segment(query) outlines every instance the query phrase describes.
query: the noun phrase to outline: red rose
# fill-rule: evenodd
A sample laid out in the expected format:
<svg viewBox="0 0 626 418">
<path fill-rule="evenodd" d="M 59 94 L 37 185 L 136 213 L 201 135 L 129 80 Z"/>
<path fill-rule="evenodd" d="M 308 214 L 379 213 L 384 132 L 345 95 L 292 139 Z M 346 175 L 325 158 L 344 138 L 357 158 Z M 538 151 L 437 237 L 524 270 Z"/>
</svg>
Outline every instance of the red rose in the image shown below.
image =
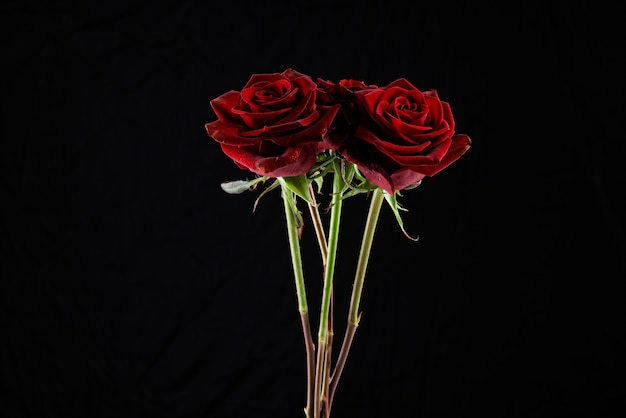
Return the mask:
<svg viewBox="0 0 626 418">
<path fill-rule="evenodd" d="M 241 91 L 230 91 L 214 99 L 210 103 L 219 120 L 205 124 L 207 134 L 220 144 L 221 148 L 239 167 L 267 177 L 288 177 L 306 173 L 315 164 L 317 154 L 325 149 L 324 140 L 330 125 L 338 110 L 339 105 L 316 104 L 317 86 L 313 79 L 290 68 L 281 73 L 261 74 L 252 75 Z"/>
<path fill-rule="evenodd" d="M 435 90 L 421 91 L 405 79 L 401 78 L 384 87 L 359 91 L 355 91 L 355 103 L 362 114 L 354 116 L 360 118 L 354 135 L 346 140 L 337 150 L 345 159 L 357 165 L 362 174 L 372 183 L 390 193 L 412 186 L 427 176 L 433 176 L 455 161 L 469 149 L 471 141 L 467 135 L 455 134 L 455 124 L 449 103 L 440 100 Z"/>
<path fill-rule="evenodd" d="M 327 104 L 338 103 L 342 106 L 331 127 L 327 140 L 328 147 L 333 150 L 338 151 L 348 138 L 354 134 L 358 120 L 358 110 L 354 102 L 355 93 L 378 88 L 378 85 L 367 85 L 362 81 L 350 79 L 343 79 L 336 83 L 331 81 L 318 78 L 317 83 L 319 87 L 318 98 L 318 102 Z"/>
</svg>

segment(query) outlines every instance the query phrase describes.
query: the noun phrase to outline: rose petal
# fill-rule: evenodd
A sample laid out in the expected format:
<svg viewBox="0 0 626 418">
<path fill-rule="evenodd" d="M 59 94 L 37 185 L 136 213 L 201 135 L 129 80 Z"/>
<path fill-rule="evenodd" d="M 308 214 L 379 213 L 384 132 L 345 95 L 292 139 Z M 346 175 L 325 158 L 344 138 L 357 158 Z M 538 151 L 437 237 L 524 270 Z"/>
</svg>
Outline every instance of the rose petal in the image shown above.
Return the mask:
<svg viewBox="0 0 626 418">
<path fill-rule="evenodd" d="M 316 158 L 316 149 L 311 146 L 293 147 L 284 149 L 280 154 L 273 156 L 262 156 L 250 149 L 243 147 L 236 147 L 222 144 L 221 147 L 223 152 L 239 165 L 244 167 L 253 172 L 262 176 L 275 177 L 286 177 L 299 175 L 305 173 L 315 164 Z"/>
</svg>

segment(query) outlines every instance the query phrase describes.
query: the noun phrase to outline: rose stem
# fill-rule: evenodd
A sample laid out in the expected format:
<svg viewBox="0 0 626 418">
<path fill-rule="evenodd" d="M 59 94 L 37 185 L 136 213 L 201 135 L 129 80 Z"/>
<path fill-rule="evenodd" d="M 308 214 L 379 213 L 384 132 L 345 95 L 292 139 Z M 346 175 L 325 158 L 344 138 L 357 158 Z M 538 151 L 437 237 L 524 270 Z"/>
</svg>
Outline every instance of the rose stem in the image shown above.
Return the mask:
<svg viewBox="0 0 626 418">
<path fill-rule="evenodd" d="M 345 184 L 337 162 L 335 166 L 333 180 L 333 191 L 329 230 L 327 262 L 325 272 L 321 305 L 318 339 L 317 363 L 315 381 L 314 418 L 319 418 L 321 395 L 323 380 L 323 374 L 327 359 L 327 345 L 328 323 L 334 271 L 339 234 L 339 229 L 342 205 L 342 193 Z"/>
<path fill-rule="evenodd" d="M 327 258 L 327 241 L 325 235 L 321 218 L 315 199 L 314 192 L 312 187 L 310 184 L 309 188 L 311 197 L 313 198 L 313 203 L 309 203 L 309 209 L 310 213 L 314 226 L 321 254 L 323 267 L 325 269 Z"/>
<path fill-rule="evenodd" d="M 353 287 L 349 311 L 347 328 L 334 371 L 331 380 L 329 392 L 328 409 L 330 410 L 333 398 L 339 379 L 341 375 L 357 328 L 360 320 L 359 307 L 365 275 L 377 222 L 384 197 L 382 189 L 376 188 L 373 193 L 368 215 L 365 226 Z"/>
<path fill-rule="evenodd" d="M 326 260 L 328 256 L 328 245 L 326 241 L 326 235 L 324 232 L 324 226 L 315 200 L 315 196 L 312 185 L 309 185 L 309 189 L 313 202 L 309 204 L 309 209 L 317 237 L 317 241 L 319 245 L 322 258 L 322 264 L 324 271 L 326 268 Z M 328 393 L 328 389 L 330 382 L 330 361 L 332 355 L 333 335 L 333 304 L 333 295 L 334 291 L 331 289 L 328 331 L 328 340 L 327 344 L 328 350 L 326 354 L 326 360 L 324 368 L 324 378 L 322 385 L 324 388 L 324 393 Z"/>
<path fill-rule="evenodd" d="M 334 288 L 331 291 L 331 297 L 329 315 L 329 329 L 328 333 L 327 346 L 326 361 L 324 367 L 323 389 L 325 394 L 326 394 L 324 403 L 325 409 L 325 414 L 326 418 L 329 418 L 330 412 L 329 403 L 329 399 L 328 395 L 329 393 L 332 352 L 332 349 L 334 337 L 334 302 L 333 298 Z"/>
<path fill-rule="evenodd" d="M 328 250 L 327 246 L 327 242 L 320 214 L 315 199 L 314 191 L 312 185 L 309 185 L 310 194 L 313 200 L 309 205 L 310 214 L 315 228 L 322 259 L 323 270 L 325 271 Z M 326 356 L 326 360 L 324 370 L 324 379 L 322 384 L 325 393 L 328 393 L 328 389 L 330 381 L 331 360 L 333 339 L 334 332 L 333 331 L 333 310 L 333 291 L 331 288 L 331 298 L 329 312 L 329 328 L 327 345 L 328 349 Z M 325 416 L 329 417 L 329 412 L 327 412 Z"/>
<path fill-rule="evenodd" d="M 312 185 L 309 185 L 309 189 L 313 202 L 308 204 L 309 210 L 316 234 L 321 255 L 323 271 L 325 271 L 328 251 L 327 242 L 322 221 L 315 198 L 315 194 Z M 312 374 L 315 367 L 316 366 L 312 355 L 308 360 L 308 366 L 311 374 Z M 313 391 L 314 384 L 309 381 L 308 399 L 311 399 Z M 330 314 L 332 319 L 332 294 L 331 297 L 331 310 Z M 309 405 L 308 401 L 306 405 Z"/>
<path fill-rule="evenodd" d="M 299 309 L 305 342 L 307 363 L 307 404 L 305 410 L 306 417 L 311 417 L 311 407 L 314 372 L 314 346 L 313 339 L 311 334 L 304 278 L 298 232 L 296 216 L 292 211 L 292 207 L 288 199 L 295 199 L 292 192 L 283 187 L 282 192 L 290 249 Z"/>
</svg>

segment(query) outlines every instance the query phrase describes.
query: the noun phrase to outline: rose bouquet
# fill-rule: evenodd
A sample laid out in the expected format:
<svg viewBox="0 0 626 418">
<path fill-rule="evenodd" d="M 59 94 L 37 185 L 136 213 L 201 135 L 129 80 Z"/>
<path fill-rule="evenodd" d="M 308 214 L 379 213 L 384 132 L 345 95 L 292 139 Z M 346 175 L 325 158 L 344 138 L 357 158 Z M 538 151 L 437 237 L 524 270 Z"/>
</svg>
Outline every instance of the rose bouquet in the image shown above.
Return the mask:
<svg viewBox="0 0 626 418">
<path fill-rule="evenodd" d="M 281 190 L 298 306 L 303 330 L 307 372 L 305 416 L 309 418 L 329 418 L 335 392 L 350 350 L 360 318 L 359 308 L 369 256 L 382 203 L 386 201 L 404 234 L 410 239 L 417 240 L 406 232 L 401 218 L 400 192 L 414 188 L 426 177 L 433 176 L 454 162 L 469 149 L 472 140 L 466 135 L 455 133 L 455 122 L 449 104 L 439 98 L 435 90 L 421 91 L 404 78 L 398 79 L 383 87 L 350 79 L 335 82 L 308 76 L 290 68 L 280 73 L 253 74 L 240 91 L 228 91 L 209 102 L 218 119 L 205 124 L 206 131 L 220 146 L 222 151 L 239 167 L 254 174 L 252 179 L 229 181 L 221 184 L 223 191 L 234 194 L 262 189 L 255 203 L 273 189 Z M 339 353 L 333 355 L 333 285 L 343 200 L 363 193 L 370 201 L 353 281 L 346 327 Z M 313 338 L 300 245 L 305 221 L 298 204 L 306 205 L 316 234 L 324 273 L 317 325 L 317 339 Z M 330 177 L 331 186 L 323 182 Z M 327 196 L 327 202 L 317 201 Z M 331 193 L 323 193 L 327 186 Z"/>
</svg>

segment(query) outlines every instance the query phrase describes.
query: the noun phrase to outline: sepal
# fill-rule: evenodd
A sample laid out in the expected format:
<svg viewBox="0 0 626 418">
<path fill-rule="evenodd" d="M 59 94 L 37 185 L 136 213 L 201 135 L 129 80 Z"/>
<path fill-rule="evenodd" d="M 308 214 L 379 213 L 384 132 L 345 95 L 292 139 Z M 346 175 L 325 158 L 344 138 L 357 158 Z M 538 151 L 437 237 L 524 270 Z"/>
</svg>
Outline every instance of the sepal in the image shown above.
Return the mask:
<svg viewBox="0 0 626 418">
<path fill-rule="evenodd" d="M 414 237 L 408 234 L 404 227 L 401 215 L 400 216 L 400 211 L 408 211 L 401 206 L 397 200 L 397 192 L 390 194 L 385 191 L 384 194 L 385 199 L 394 213 L 397 222 L 404 235 L 408 238 L 414 241 L 419 241 L 419 236 Z"/>
<path fill-rule="evenodd" d="M 278 180 L 283 188 L 287 188 L 306 201 L 311 204 L 313 204 L 314 200 L 310 192 L 310 186 L 311 180 L 308 179 L 304 173 L 300 175 L 291 177 L 279 177 Z"/>
<path fill-rule="evenodd" d="M 304 221 L 301 213 L 297 207 L 297 195 L 287 184 L 284 180 L 284 178 L 278 178 L 278 182 L 274 184 L 280 184 L 281 187 L 282 197 L 288 204 L 290 211 L 296 220 L 296 226 L 298 230 L 298 236 L 301 237 L 302 231 L 304 225 Z"/>
</svg>

